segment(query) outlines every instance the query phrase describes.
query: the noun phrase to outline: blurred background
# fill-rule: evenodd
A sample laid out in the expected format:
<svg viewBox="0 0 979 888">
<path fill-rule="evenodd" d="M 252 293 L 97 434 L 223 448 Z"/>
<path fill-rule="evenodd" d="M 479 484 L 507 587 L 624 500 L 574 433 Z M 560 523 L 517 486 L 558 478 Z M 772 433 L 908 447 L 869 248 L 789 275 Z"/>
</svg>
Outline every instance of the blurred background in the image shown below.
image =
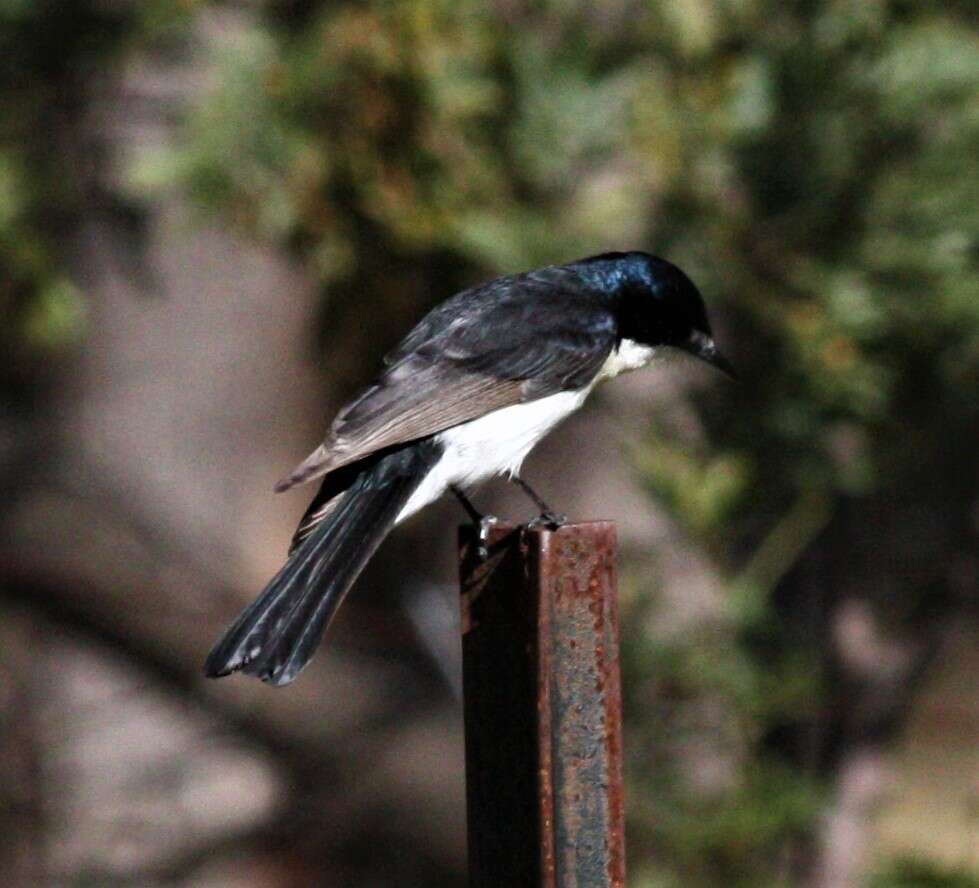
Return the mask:
<svg viewBox="0 0 979 888">
<path fill-rule="evenodd" d="M 342 402 L 375 374 L 380 357 L 434 302 L 488 277 L 613 249 L 645 248 L 681 264 L 707 296 L 720 343 L 741 371 L 740 386 L 687 362 L 617 380 L 527 462 L 526 477 L 573 519 L 615 518 L 620 526 L 630 885 L 640 888 L 803 886 L 807 888 L 976 888 L 979 880 L 979 47 L 974 5 L 954 0 L 686 0 L 655 2 L 167 0 L 0 0 L 0 672 L 0 862 L 5 886 L 266 888 L 465 885 L 463 776 L 453 502 L 431 509 L 391 537 L 331 629 L 329 644 L 296 684 L 279 691 L 242 678 L 206 683 L 200 665 L 216 635 L 278 567 L 311 489 L 274 497 L 271 484 L 311 449 Z M 533 511 L 501 482 L 475 496 L 480 507 L 520 521 Z"/>
</svg>

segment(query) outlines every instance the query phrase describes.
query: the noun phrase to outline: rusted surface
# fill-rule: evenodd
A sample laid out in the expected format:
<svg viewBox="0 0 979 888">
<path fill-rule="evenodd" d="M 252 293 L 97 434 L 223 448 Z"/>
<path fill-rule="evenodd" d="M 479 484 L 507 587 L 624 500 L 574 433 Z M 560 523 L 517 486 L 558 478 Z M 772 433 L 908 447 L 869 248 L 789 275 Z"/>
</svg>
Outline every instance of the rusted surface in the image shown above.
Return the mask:
<svg viewBox="0 0 979 888">
<path fill-rule="evenodd" d="M 625 886 L 620 691 L 615 563 L 616 543 L 614 524 L 597 522 L 546 530 L 495 526 L 489 538 L 490 559 L 482 563 L 477 557 L 473 529 L 462 529 L 463 636 L 470 878 L 472 886 L 546 886 L 550 888 L 591 888 L 595 886 Z"/>
</svg>

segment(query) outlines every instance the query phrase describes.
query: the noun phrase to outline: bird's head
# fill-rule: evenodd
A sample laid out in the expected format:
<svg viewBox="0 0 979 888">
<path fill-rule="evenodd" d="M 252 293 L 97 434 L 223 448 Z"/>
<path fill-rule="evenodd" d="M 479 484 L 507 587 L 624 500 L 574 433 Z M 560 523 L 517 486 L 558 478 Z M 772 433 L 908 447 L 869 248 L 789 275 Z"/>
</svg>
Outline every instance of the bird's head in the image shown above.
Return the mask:
<svg viewBox="0 0 979 888">
<path fill-rule="evenodd" d="M 602 254 L 580 262 L 581 273 L 606 294 L 618 320 L 620 337 L 653 347 L 667 346 L 687 352 L 719 369 L 732 378 L 737 378 L 733 366 L 717 349 L 700 292 L 686 274 L 670 262 L 643 252 Z"/>
</svg>

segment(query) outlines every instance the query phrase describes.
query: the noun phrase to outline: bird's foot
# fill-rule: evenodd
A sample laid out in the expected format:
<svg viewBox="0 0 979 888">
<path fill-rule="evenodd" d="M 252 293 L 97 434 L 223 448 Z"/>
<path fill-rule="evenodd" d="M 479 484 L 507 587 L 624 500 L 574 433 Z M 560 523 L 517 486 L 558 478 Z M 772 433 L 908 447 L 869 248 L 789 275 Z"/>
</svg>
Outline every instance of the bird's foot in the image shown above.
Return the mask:
<svg viewBox="0 0 979 888">
<path fill-rule="evenodd" d="M 482 515 L 476 525 L 478 542 L 477 549 L 477 557 L 482 561 L 487 561 L 489 558 L 489 537 L 491 529 L 498 523 L 498 517 L 491 515 Z"/>
<path fill-rule="evenodd" d="M 541 511 L 538 516 L 527 524 L 527 528 L 537 528 L 544 527 L 554 530 L 567 523 L 567 517 L 554 511 L 534 490 L 529 484 L 517 475 L 513 475 L 510 480 L 522 489 Z"/>
<path fill-rule="evenodd" d="M 527 527 L 531 529 L 546 528 L 544 529 L 555 530 L 568 523 L 567 515 L 556 513 L 550 510 L 545 510 L 540 515 L 528 522 Z"/>
<path fill-rule="evenodd" d="M 488 547 L 490 529 L 498 522 L 498 517 L 491 515 L 485 515 L 479 512 L 458 486 L 451 485 L 451 492 L 455 495 L 466 512 L 477 534 L 477 557 L 482 561 L 488 560 L 489 556 L 489 545 Z"/>
<path fill-rule="evenodd" d="M 556 512 L 539 496 L 529 484 L 517 475 L 513 475 L 510 480 L 522 489 L 541 511 L 540 515 L 526 524 L 529 529 L 543 528 L 555 530 L 567 523 L 567 516 Z"/>
</svg>

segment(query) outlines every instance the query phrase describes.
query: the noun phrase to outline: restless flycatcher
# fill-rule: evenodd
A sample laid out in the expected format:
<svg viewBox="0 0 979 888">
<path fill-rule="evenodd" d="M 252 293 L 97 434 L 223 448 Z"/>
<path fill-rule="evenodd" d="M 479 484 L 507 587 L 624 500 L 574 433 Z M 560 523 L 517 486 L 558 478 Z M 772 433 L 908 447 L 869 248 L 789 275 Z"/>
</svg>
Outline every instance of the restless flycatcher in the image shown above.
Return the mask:
<svg viewBox="0 0 979 888">
<path fill-rule="evenodd" d="M 207 657 L 206 673 L 217 677 L 241 670 L 277 686 L 291 682 L 312 656 L 328 624 L 364 566 L 392 528 L 451 489 L 477 518 L 463 493 L 489 478 L 504 474 L 521 484 L 543 511 L 543 522 L 560 521 L 519 477 L 520 466 L 531 449 L 562 420 L 578 409 L 598 382 L 646 365 L 659 350 L 684 350 L 733 376 L 732 368 L 715 346 L 702 298 L 691 280 L 671 262 L 640 252 L 611 253 L 502 278 L 461 292 L 430 311 L 387 358 L 380 378 L 338 414 L 324 442 L 275 488 L 280 491 L 322 477 L 322 485 L 299 525 L 287 561 L 258 598 L 239 617 Z"/>
</svg>

